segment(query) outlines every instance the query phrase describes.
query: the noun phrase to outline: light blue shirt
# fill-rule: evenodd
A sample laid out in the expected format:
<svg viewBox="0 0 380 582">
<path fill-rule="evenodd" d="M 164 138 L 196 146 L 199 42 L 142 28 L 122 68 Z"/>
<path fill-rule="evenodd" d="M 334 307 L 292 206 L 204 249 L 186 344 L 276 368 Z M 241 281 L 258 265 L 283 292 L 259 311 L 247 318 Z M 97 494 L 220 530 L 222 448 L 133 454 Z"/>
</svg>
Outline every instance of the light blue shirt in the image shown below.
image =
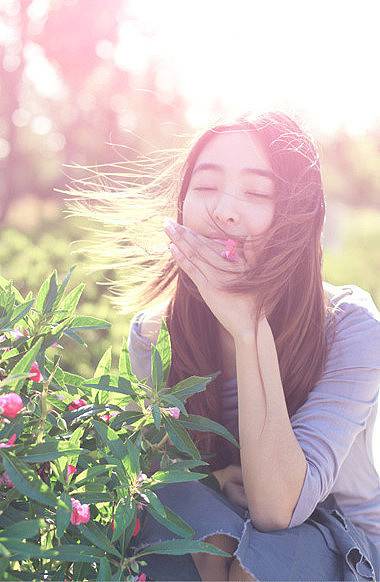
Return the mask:
<svg viewBox="0 0 380 582">
<path fill-rule="evenodd" d="M 313 512 L 317 504 L 333 493 L 338 503 L 354 524 L 364 529 L 368 537 L 376 546 L 380 555 L 380 476 L 374 464 L 373 445 L 380 447 L 380 443 L 373 443 L 374 434 L 380 434 L 380 411 L 377 415 L 380 383 L 380 314 L 370 294 L 356 285 L 337 286 L 327 283 L 323 283 L 336 310 L 336 333 L 327 357 L 322 377 L 312 389 L 303 405 L 290 418 L 293 431 L 307 459 L 307 471 L 301 492 L 288 527 L 294 527 L 304 522 Z M 128 346 L 133 371 L 140 379 L 147 378 L 148 384 L 152 384 L 150 373 L 150 340 L 140 334 L 140 321 L 145 311 L 141 311 L 132 318 L 128 341 Z M 235 378 L 223 383 L 223 423 L 239 441 L 238 426 L 237 382 Z M 332 333 L 332 326 L 326 326 L 326 334 Z"/>
</svg>

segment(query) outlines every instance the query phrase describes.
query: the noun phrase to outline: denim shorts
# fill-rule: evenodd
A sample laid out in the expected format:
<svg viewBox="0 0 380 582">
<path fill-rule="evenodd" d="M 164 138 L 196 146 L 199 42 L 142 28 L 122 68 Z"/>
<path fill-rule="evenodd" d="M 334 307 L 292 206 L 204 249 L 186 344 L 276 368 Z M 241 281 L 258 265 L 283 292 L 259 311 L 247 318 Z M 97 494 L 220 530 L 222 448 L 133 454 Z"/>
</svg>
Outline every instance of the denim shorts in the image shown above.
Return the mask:
<svg viewBox="0 0 380 582">
<path fill-rule="evenodd" d="M 353 524 L 340 508 L 333 494 L 317 505 L 313 513 L 304 523 L 292 528 L 262 532 L 255 528 L 247 510 L 231 502 L 217 489 L 199 481 L 167 484 L 154 489 L 162 503 L 177 514 L 194 529 L 193 539 L 202 540 L 213 534 L 225 534 L 235 539 L 237 543 L 233 555 L 244 569 L 259 581 L 349 581 L 380 581 L 380 561 L 376 547 L 361 528 Z M 201 579 L 191 554 L 180 556 L 155 554 L 143 557 L 147 564 L 143 569 L 149 580 L 176 581 Z M 141 529 L 133 544 L 137 550 L 156 542 L 180 539 L 179 535 L 175 534 L 153 518 L 145 509 L 141 516 Z"/>
</svg>

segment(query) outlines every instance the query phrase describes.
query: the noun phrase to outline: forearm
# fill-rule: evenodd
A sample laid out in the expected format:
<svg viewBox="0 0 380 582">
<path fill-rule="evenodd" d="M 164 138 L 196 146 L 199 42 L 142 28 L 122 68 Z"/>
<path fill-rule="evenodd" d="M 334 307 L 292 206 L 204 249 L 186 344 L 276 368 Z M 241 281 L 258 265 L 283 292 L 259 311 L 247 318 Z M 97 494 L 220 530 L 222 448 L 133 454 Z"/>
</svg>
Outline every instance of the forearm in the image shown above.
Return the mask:
<svg viewBox="0 0 380 582">
<path fill-rule="evenodd" d="M 238 394 L 239 435 L 243 482 L 248 502 L 248 508 L 254 524 L 259 530 L 266 531 L 287 527 L 300 494 L 306 473 L 307 463 L 303 452 L 295 436 L 289 418 L 280 373 L 276 348 L 272 332 L 265 317 L 259 323 L 257 350 L 254 334 L 245 334 L 235 339 Z M 268 411 L 265 428 L 262 433 L 265 417 L 265 409 L 264 389 L 267 399 Z M 261 382 L 258 365 L 260 359 L 264 387 Z"/>
</svg>

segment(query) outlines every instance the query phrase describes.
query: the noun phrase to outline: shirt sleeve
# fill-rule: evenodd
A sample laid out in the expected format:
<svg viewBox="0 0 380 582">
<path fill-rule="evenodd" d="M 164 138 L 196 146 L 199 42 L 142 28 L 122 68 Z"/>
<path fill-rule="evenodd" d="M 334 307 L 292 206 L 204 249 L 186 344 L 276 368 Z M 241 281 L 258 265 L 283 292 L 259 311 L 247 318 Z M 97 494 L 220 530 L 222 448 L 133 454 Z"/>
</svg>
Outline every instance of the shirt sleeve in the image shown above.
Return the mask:
<svg viewBox="0 0 380 582">
<path fill-rule="evenodd" d="M 127 346 L 129 353 L 130 360 L 133 373 L 141 380 L 146 380 L 148 385 L 152 387 L 151 368 L 151 341 L 140 333 L 140 323 L 144 313 L 143 311 L 136 314 L 131 320 L 129 334 L 127 340 Z"/>
<path fill-rule="evenodd" d="M 358 434 L 365 429 L 366 422 L 379 397 L 380 377 L 380 315 L 369 293 L 353 284 L 354 294 L 339 305 L 340 309 L 337 318 L 335 336 L 327 356 L 325 367 L 322 377 L 309 394 L 307 399 L 291 418 L 292 427 L 307 460 L 307 469 L 302 489 L 288 526 L 290 528 L 301 524 L 312 514 L 316 506 L 328 496 L 336 480 L 341 466 L 348 454 Z"/>
</svg>

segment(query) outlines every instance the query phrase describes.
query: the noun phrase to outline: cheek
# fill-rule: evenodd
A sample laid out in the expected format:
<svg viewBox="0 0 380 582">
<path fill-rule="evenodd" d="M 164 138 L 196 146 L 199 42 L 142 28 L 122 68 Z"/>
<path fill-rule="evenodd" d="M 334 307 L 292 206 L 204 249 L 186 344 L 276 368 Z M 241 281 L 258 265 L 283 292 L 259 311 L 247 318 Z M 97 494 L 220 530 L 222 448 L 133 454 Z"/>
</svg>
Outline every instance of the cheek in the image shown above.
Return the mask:
<svg viewBox="0 0 380 582">
<path fill-rule="evenodd" d="M 194 230 L 197 230 L 196 226 L 198 225 L 204 214 L 205 210 L 203 202 L 198 199 L 196 199 L 189 193 L 184 200 L 183 207 L 183 222 L 184 226 L 188 227 Z"/>
</svg>

